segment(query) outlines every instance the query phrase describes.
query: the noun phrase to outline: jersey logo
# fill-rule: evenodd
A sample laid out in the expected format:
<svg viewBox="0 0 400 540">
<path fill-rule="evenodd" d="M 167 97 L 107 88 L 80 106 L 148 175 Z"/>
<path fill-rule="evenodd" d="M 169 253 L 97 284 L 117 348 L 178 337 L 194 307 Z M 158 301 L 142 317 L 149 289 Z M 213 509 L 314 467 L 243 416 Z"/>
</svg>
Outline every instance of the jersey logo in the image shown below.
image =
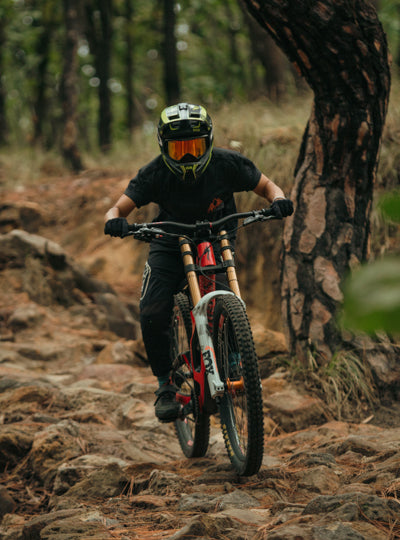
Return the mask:
<svg viewBox="0 0 400 540">
<path fill-rule="evenodd" d="M 218 209 L 222 209 L 223 207 L 223 201 L 219 198 L 214 198 L 212 202 L 210 204 L 208 208 L 207 213 L 211 213 Z"/>
</svg>

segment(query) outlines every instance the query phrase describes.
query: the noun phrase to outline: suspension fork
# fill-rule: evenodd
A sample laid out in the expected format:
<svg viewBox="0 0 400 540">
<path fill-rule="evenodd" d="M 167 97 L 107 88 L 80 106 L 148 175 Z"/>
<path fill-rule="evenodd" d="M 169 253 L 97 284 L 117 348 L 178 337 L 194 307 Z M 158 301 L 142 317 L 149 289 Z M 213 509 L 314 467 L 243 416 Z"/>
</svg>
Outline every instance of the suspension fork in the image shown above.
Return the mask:
<svg viewBox="0 0 400 540">
<path fill-rule="evenodd" d="M 212 291 L 202 297 L 195 269 L 193 254 L 190 245 L 185 238 L 180 238 L 180 246 L 185 272 L 192 301 L 194 306 L 192 310 L 192 321 L 195 324 L 201 352 L 202 362 L 200 373 L 193 371 L 194 378 L 199 382 L 201 390 L 201 401 L 204 401 L 204 386 L 203 382 L 205 372 L 209 386 L 210 394 L 213 399 L 223 395 L 225 389 L 218 372 L 216 356 L 208 322 L 208 307 L 210 303 L 214 302 L 217 297 L 224 294 L 235 294 L 230 291 Z M 233 264 L 233 258 L 229 242 L 223 238 L 222 240 L 225 253 L 224 260 L 229 261 Z M 234 284 L 236 276 L 234 266 L 229 266 L 228 269 L 233 269 L 233 274 L 231 271 L 230 283 Z"/>
</svg>

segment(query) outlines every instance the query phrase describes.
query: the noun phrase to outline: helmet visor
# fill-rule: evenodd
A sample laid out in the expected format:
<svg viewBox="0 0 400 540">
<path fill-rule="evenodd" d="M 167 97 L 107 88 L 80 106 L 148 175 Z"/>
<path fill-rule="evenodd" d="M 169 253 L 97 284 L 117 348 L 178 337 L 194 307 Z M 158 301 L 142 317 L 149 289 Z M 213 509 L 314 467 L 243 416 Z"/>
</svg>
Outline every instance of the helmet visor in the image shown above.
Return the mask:
<svg viewBox="0 0 400 540">
<path fill-rule="evenodd" d="M 207 144 L 205 136 L 200 138 L 180 140 L 171 140 L 167 141 L 167 151 L 169 156 L 174 160 L 178 161 L 182 159 L 186 154 L 190 154 L 196 158 L 200 158 L 206 151 Z"/>
</svg>

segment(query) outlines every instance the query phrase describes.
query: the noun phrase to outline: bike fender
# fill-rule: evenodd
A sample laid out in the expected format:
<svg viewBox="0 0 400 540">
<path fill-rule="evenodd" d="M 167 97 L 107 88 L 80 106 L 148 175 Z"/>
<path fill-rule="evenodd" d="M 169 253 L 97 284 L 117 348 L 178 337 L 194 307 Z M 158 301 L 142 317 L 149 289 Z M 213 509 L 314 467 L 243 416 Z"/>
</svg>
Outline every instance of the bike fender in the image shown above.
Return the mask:
<svg viewBox="0 0 400 540">
<path fill-rule="evenodd" d="M 207 309 L 209 302 L 215 299 L 219 296 L 227 294 L 233 295 L 234 293 L 230 291 L 214 291 L 205 295 L 196 305 L 192 311 L 193 316 L 195 320 L 199 343 L 204 363 L 211 396 L 212 398 L 223 395 L 224 391 L 224 385 L 220 378 L 218 371 L 215 352 L 211 336 L 209 331 L 208 322 Z"/>
</svg>

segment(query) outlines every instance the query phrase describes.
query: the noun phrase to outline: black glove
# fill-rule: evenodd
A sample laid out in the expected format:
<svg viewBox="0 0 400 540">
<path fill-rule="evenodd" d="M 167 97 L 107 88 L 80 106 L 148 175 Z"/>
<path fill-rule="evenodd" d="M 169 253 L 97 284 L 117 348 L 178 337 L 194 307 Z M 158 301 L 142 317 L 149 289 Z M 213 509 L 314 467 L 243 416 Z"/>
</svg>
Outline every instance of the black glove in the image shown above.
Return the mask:
<svg viewBox="0 0 400 540">
<path fill-rule="evenodd" d="M 126 219 L 127 218 L 120 217 L 114 218 L 109 220 L 105 223 L 104 234 L 108 234 L 113 237 L 120 237 L 125 236 L 128 232 L 128 223 Z"/>
<path fill-rule="evenodd" d="M 292 201 L 286 198 L 280 198 L 274 200 L 271 206 L 271 208 L 275 215 L 278 219 L 282 219 L 284 217 L 289 216 L 294 213 L 293 212 L 293 205 Z"/>
</svg>

